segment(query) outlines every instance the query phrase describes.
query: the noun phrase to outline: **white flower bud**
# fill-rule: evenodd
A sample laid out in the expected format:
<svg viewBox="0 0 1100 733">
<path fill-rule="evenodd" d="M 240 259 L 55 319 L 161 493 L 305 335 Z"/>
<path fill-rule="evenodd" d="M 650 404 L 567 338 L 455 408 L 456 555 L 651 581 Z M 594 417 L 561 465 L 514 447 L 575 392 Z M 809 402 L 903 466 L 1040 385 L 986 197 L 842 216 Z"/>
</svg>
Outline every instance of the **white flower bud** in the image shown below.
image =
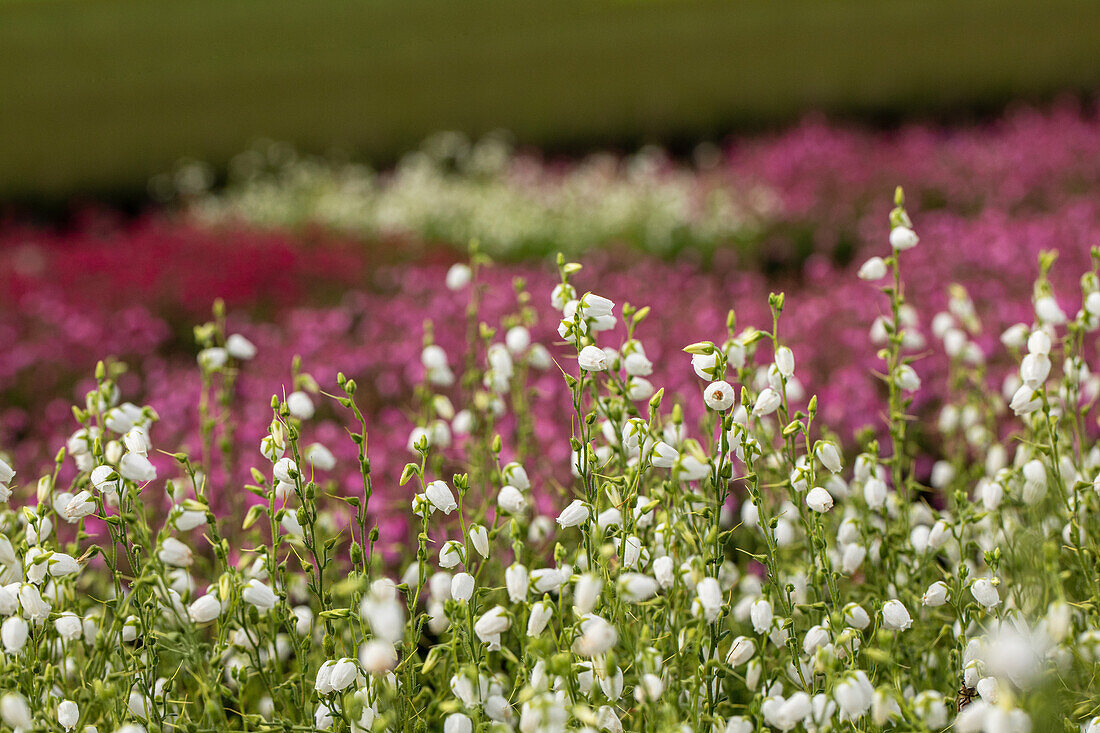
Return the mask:
<svg viewBox="0 0 1100 733">
<path fill-rule="evenodd" d="M 897 598 L 884 603 L 882 610 L 882 619 L 884 628 L 892 630 L 907 630 L 912 624 L 912 620 L 908 611 L 902 603 Z"/>
</svg>

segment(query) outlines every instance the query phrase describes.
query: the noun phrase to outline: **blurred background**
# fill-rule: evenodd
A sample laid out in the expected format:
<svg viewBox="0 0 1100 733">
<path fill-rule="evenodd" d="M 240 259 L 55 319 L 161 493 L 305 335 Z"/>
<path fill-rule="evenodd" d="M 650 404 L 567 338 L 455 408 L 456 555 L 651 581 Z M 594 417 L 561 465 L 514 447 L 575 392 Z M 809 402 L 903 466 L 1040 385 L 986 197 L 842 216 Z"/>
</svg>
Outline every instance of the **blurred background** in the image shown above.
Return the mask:
<svg viewBox="0 0 1100 733">
<path fill-rule="evenodd" d="M 819 394 L 843 441 L 877 417 L 870 324 L 883 308 L 877 291 L 854 276 L 864 258 L 884 252 L 893 189 L 903 184 L 923 243 L 910 259 L 911 294 L 925 326 L 957 283 L 988 320 L 981 338 L 993 349 L 1000 326 L 1024 317 L 1038 251 L 1057 247 L 1063 255 L 1054 277 L 1073 312 L 1073 284 L 1100 238 L 1100 3 L 1090 0 L 627 0 L 234 0 L 0 0 L 0 447 L 26 463 L 50 464 L 42 435 L 63 439 L 97 359 L 110 356 L 131 366 L 119 382 L 130 400 L 152 402 L 166 419 L 158 445 L 195 443 L 193 324 L 208 318 L 215 297 L 227 301 L 230 325 L 258 343 L 259 356 L 239 385 L 243 402 L 265 400 L 287 382 L 294 354 L 324 385 L 340 369 L 359 379 L 370 418 L 394 434 L 397 471 L 410 421 L 401 409 L 421 375 L 418 358 L 424 320 L 433 320 L 437 339 L 456 352 L 462 339 L 461 308 L 441 283 L 474 238 L 494 257 L 486 319 L 514 310 L 513 281 L 523 279 L 540 311 L 535 340 L 553 346 L 557 318 L 547 300 L 558 250 L 587 263 L 579 287 L 655 309 L 645 334 L 658 383 L 689 391 L 696 383 L 677 351 L 686 341 L 720 337 L 730 307 L 746 326 L 765 318 L 768 291 L 788 291 L 788 326 L 806 386 Z M 943 364 L 930 357 L 920 369 L 928 384 L 942 382 Z M 246 444 L 263 432 L 264 410 L 257 411 Z M 557 388 L 552 378 L 541 388 L 549 406 Z M 920 409 L 936 408 L 934 388 Z"/>
</svg>

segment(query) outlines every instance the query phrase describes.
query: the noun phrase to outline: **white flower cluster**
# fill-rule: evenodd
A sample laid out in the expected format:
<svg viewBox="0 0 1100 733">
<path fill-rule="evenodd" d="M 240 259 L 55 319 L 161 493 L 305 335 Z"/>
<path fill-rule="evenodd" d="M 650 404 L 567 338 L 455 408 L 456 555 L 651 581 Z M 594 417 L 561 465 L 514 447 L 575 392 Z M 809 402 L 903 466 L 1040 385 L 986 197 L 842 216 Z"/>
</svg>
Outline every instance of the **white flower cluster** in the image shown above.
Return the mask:
<svg viewBox="0 0 1100 733">
<path fill-rule="evenodd" d="M 736 187 L 720 174 L 706 175 L 673 163 L 652 148 L 620 161 L 608 155 L 596 156 L 564 169 L 516 153 L 501 135 L 492 135 L 474 143 L 452 132 L 428 139 L 420 150 L 403 158 L 392 172 L 381 175 L 363 166 L 299 157 L 282 145 L 253 149 L 237 157 L 230 168 L 233 179 L 227 191 L 202 195 L 191 204 L 195 215 L 206 221 L 242 220 L 265 226 L 294 226 L 313 223 L 367 237 L 407 236 L 462 244 L 477 238 L 486 251 L 500 255 L 553 248 L 580 253 L 594 242 L 629 241 L 650 252 L 665 253 L 686 245 L 713 246 L 756 231 L 778 212 L 778 197 L 763 186 Z M 176 177 L 187 183 L 194 179 L 183 171 Z M 166 178 L 154 183 L 159 188 L 172 187 Z M 180 190 L 191 197 L 196 191 Z"/>
<path fill-rule="evenodd" d="M 1048 257 L 1041 264 L 1035 323 L 1010 329 L 1003 341 L 1023 357 L 1019 378 L 1036 408 L 1009 412 L 987 385 L 976 310 L 960 289 L 930 329 L 950 356 L 956 394 L 924 436 L 914 432 L 911 343 L 901 288 L 890 288 L 882 374 L 888 402 L 882 434 L 850 447 L 816 422 L 817 402 L 797 382 L 795 353 L 779 337 L 784 296 L 771 296 L 772 328 L 738 330 L 731 312 L 723 339 L 689 344 L 682 365 L 700 376 L 704 419 L 695 427 L 648 378 L 654 370 L 637 331 L 650 311 L 574 288 L 579 266 L 559 259 L 560 282 L 551 296 L 577 367 L 563 370 L 572 395 L 572 484 L 555 488 L 540 468 L 548 450 L 529 414 L 528 370 L 546 368 L 550 358 L 529 341 L 533 314 L 525 299 L 498 329 L 476 321 L 478 257 L 449 274 L 447 284 L 470 295 L 476 335 L 460 380 L 428 333 L 422 353 L 425 378 L 401 484 L 412 487 L 410 549 L 402 555 L 380 544 L 365 418 L 355 404 L 356 381 L 339 376 L 335 407 L 347 411 L 361 490 L 325 477 L 337 464 L 328 447 L 306 443 L 322 390 L 296 363 L 289 395 L 271 399 L 272 419 L 243 492 L 226 483 L 228 465 L 243 458 L 217 448 L 231 423 L 232 383 L 256 350 L 240 336 L 226 335 L 221 315 L 199 328 L 203 439 L 200 453 L 155 451 L 156 411 L 121 402 L 112 368 L 102 365 L 56 469 L 22 492 L 11 464 L 0 459 L 0 484 L 11 507 L 0 512 L 0 719 L 12 730 L 110 731 L 215 730 L 707 732 L 895 730 L 1009 733 L 1074 728 L 1096 733 L 1094 682 L 1100 660 L 1100 519 L 1100 447 L 1087 417 L 1098 393 L 1085 363 L 1095 347 L 1097 272 L 1085 275 L 1082 311 L 1074 321 L 1052 317 Z M 899 199 L 885 267 L 900 282 L 901 253 L 918 242 Z M 917 457 L 934 432 L 941 442 L 927 485 Z M 217 520 L 214 499 L 241 502 L 239 513 Z M 64 491 L 58 477 L 75 467 L 75 477 Z M 1051 353 L 1065 365 L 1053 378 Z M 557 494 L 559 513 L 542 513 Z M 161 491 L 171 507 L 156 510 Z"/>
</svg>

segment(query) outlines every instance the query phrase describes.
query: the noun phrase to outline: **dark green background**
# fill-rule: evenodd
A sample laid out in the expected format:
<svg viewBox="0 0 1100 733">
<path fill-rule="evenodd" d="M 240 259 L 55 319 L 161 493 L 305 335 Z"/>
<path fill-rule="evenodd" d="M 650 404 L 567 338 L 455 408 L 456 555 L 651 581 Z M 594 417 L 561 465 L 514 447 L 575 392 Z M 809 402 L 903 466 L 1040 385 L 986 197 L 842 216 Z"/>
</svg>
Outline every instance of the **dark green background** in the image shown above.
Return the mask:
<svg viewBox="0 0 1100 733">
<path fill-rule="evenodd" d="M 899 115 L 994 106 L 1015 97 L 1040 98 L 1062 90 L 1088 90 L 1100 87 L 1100 3 L 1095 0 L 276 0 L 183 0 L 171 3 L 142 0 L 0 0 L 0 197 L 59 197 L 79 191 L 133 193 L 183 155 L 221 164 L 259 137 L 289 141 L 304 149 L 322 151 L 334 145 L 383 163 L 438 129 L 460 129 L 475 135 L 499 127 L 512 130 L 520 141 L 555 147 L 699 138 L 745 126 L 782 122 L 813 108 L 838 113 Z"/>
</svg>

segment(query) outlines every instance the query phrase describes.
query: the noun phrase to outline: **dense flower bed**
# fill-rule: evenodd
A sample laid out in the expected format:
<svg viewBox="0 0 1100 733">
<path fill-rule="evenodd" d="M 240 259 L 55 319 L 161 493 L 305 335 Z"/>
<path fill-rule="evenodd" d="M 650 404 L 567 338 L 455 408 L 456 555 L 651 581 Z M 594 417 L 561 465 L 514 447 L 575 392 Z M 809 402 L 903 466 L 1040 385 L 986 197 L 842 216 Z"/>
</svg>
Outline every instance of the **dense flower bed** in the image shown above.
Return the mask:
<svg viewBox="0 0 1100 733">
<path fill-rule="evenodd" d="M 1100 589 L 1095 572 L 1100 449 L 1090 425 L 1100 386 L 1092 370 L 1100 322 L 1100 247 L 1092 248 L 1073 286 L 1056 279 L 1055 251 L 1039 252 L 1032 281 L 1009 292 L 1019 323 L 995 330 L 958 287 L 923 335 L 906 274 L 931 267 L 924 227 L 911 221 L 899 188 L 877 252 L 847 277 L 884 312 L 869 335 L 876 352 L 865 360 L 884 389 L 871 408 L 883 427 L 850 440 L 824 419 L 844 393 L 809 394 L 798 383 L 807 359 L 836 343 L 829 326 L 782 292 L 762 295 L 764 305 L 720 314 L 712 309 L 726 287 L 672 271 L 700 292 L 663 298 L 654 283 L 559 258 L 556 275 L 537 287 L 506 279 L 477 251 L 424 283 L 397 280 L 405 297 L 288 314 L 287 328 L 302 353 L 278 388 L 249 387 L 280 346 L 281 331 L 227 320 L 223 303 L 194 331 L 198 358 L 184 372 L 147 359 L 145 384 L 116 362 L 99 362 L 70 416 L 53 469 L 39 478 L 18 459 L 0 461 L 0 720 L 17 731 L 46 730 L 341 731 L 752 733 L 758 730 L 884 730 L 1008 733 L 1100 727 L 1094 682 L 1100 657 Z M 920 414 L 918 397 L 928 389 L 927 351 L 948 356 L 946 400 L 934 415 Z M 364 414 L 359 407 L 401 403 L 410 432 Z M 403 314 L 415 294 L 436 318 L 421 339 Z M 356 340 L 392 334 L 369 348 L 395 371 L 368 372 Z M 322 354 L 368 375 L 361 380 L 309 367 Z M 1003 394 L 987 383 L 994 350 L 1011 367 Z M 394 545 L 378 534 L 396 516 L 416 530 Z M 691 374 L 677 401 L 660 386 L 660 375 Z M 553 328 L 560 342 L 549 349 L 531 338 Z M 810 288 L 799 294 L 811 312 L 823 307 Z M 671 307 L 677 318 L 641 305 L 650 299 Z M 633 277 L 670 273 L 643 263 Z M 856 294 L 834 278 L 832 298 Z M 554 316 L 536 322 L 548 299 Z"/>
</svg>

